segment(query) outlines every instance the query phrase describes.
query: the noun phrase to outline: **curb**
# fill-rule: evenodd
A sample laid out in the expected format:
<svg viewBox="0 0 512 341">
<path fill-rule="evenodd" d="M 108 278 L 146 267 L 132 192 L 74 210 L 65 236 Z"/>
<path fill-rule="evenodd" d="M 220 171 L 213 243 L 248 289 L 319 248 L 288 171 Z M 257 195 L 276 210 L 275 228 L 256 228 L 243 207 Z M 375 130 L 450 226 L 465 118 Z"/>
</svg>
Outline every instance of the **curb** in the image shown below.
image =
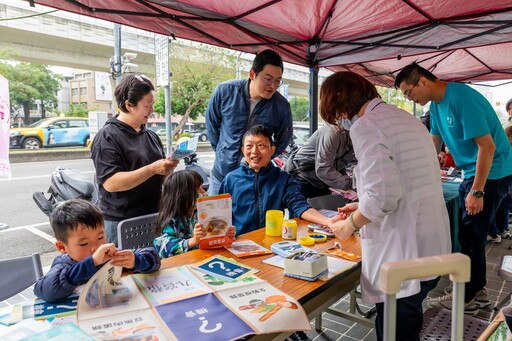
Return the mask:
<svg viewBox="0 0 512 341">
<path fill-rule="evenodd" d="M 22 150 L 15 152 L 11 152 L 9 155 L 9 162 L 13 164 L 15 163 L 36 162 L 65 160 L 86 159 L 90 159 L 91 154 L 90 150 L 85 148 L 75 149 L 62 149 L 52 148 L 54 149 L 30 150 L 26 151 Z M 213 151 L 209 143 L 199 143 L 197 149 L 198 152 L 204 152 Z"/>
</svg>

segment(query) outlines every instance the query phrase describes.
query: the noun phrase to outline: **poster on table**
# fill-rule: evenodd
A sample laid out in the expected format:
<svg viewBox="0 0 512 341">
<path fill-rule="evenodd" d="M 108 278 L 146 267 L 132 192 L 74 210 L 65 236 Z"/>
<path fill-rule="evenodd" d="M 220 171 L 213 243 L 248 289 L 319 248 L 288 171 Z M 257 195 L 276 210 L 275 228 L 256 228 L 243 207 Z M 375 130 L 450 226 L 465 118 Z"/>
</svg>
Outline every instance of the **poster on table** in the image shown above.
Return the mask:
<svg viewBox="0 0 512 341">
<path fill-rule="evenodd" d="M 8 80 L 0 74 L 0 177 L 4 177 L 11 178 L 11 170 L 9 161 L 10 129 L 10 108 L 9 85 Z"/>
</svg>

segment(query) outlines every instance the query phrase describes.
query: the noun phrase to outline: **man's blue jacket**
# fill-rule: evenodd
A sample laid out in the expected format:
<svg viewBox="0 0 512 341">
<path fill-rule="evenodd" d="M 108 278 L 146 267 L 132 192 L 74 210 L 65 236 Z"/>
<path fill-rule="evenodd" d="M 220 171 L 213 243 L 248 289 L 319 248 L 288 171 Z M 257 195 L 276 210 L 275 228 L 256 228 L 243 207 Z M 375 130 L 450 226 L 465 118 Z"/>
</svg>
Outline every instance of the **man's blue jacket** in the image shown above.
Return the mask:
<svg viewBox="0 0 512 341">
<path fill-rule="evenodd" d="M 215 159 L 212 174 L 217 180 L 222 181 L 227 174 L 238 167 L 242 158 L 241 148 L 243 135 L 249 128 L 257 124 L 263 125 L 269 129 L 272 135 L 273 142 L 276 147 L 275 156 L 280 155 L 286 148 L 293 134 L 293 125 L 290 104 L 278 91 L 269 99 L 261 99 L 256 105 L 250 116 L 249 78 L 245 80 L 232 80 L 219 84 L 210 98 L 206 112 L 206 122 L 207 134 L 215 153 Z"/>
<path fill-rule="evenodd" d="M 257 173 L 246 165 L 244 164 L 237 169 L 229 173 L 224 179 L 221 185 L 219 193 L 229 193 L 232 195 L 233 223 L 237 230 L 237 235 L 252 231 L 265 226 L 265 216 L 267 210 L 283 210 L 288 207 L 290 213 L 290 217 L 299 217 L 310 207 L 305 198 L 300 192 L 300 186 L 295 181 L 292 176 L 269 163 L 269 165 L 263 168 Z"/>
</svg>

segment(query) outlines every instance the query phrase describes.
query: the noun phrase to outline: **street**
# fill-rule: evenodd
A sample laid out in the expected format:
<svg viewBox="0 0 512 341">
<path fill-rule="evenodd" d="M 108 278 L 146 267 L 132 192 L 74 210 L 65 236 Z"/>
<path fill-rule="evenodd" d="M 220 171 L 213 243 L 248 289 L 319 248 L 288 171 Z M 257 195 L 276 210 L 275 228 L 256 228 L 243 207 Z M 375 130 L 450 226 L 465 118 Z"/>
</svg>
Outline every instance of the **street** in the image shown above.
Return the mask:
<svg viewBox="0 0 512 341">
<path fill-rule="evenodd" d="M 54 237 L 46 215 L 42 213 L 32 198 L 32 194 L 37 191 L 46 192 L 50 185 L 51 173 L 58 167 L 72 168 L 92 179 L 94 174 L 94 167 L 91 159 L 56 161 L 11 164 L 12 178 L 9 180 L 5 178 L 0 178 L 0 196 L 2 203 L 2 209 L 0 213 L 0 224 L 5 224 L 9 227 L 0 231 L 0 244 L 1 250 L 0 259 L 4 259 L 25 256 L 36 252 L 41 254 L 43 266 L 49 266 L 55 255 Z M 211 170 L 213 163 L 214 156 L 213 152 L 198 152 L 199 164 L 207 170 Z M 178 169 L 184 169 L 183 161 L 181 161 Z"/>
</svg>

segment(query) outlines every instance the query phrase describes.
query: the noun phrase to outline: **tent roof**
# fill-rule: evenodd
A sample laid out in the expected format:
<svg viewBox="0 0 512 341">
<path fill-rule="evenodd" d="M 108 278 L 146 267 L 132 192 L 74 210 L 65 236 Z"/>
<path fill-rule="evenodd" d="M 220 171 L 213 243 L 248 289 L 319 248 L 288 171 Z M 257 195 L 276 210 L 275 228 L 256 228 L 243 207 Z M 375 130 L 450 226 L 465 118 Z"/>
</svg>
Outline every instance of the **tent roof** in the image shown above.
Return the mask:
<svg viewBox="0 0 512 341">
<path fill-rule="evenodd" d="M 332 70 L 351 70 L 361 74 L 377 85 L 392 86 L 394 77 L 401 68 L 412 61 L 416 61 L 436 74 L 439 78 L 456 81 L 477 82 L 512 78 L 512 0 L 360 0 L 356 1 L 328 0 L 159 0 L 27 0 L 35 3 L 142 29 L 165 35 L 177 37 L 252 53 L 271 47 L 280 52 L 284 60 L 298 65 L 325 67 Z"/>
</svg>

